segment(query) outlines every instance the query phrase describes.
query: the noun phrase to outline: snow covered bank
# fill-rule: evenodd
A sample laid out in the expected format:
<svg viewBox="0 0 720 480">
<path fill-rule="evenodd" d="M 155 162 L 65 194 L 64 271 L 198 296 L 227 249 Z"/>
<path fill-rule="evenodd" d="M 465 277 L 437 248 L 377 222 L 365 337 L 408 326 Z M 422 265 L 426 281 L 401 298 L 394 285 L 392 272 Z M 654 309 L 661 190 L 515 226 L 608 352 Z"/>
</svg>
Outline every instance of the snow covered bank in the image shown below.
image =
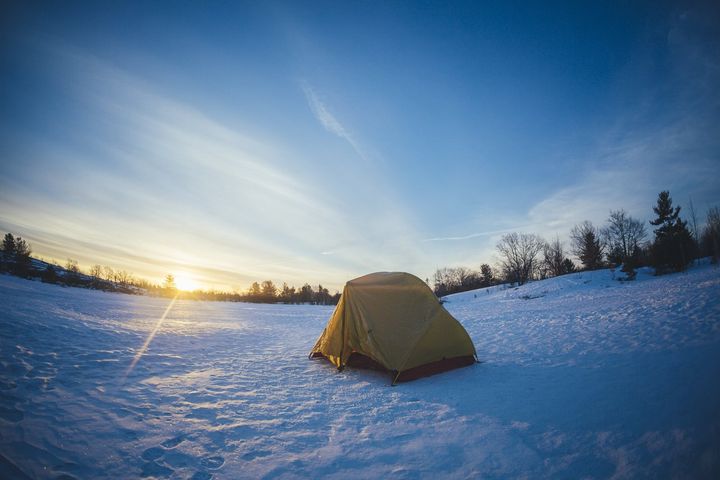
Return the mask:
<svg viewBox="0 0 720 480">
<path fill-rule="evenodd" d="M 168 307 L 167 300 L 57 287 L 0 275 L 0 477 L 71 478 L 167 477 L 172 478 L 431 478 L 562 477 L 566 478 L 717 477 L 720 464 L 720 269 L 704 265 L 682 274 L 655 278 L 641 271 L 636 282 L 622 283 L 612 280 L 609 271 L 575 274 L 511 289 L 494 288 L 448 296 L 446 307 L 465 325 L 484 363 L 391 388 L 387 374 L 349 369 L 339 373 L 327 362 L 305 358 L 331 313 L 331 307 L 267 305 L 178 301 L 168 312 L 148 348 L 132 370 L 128 368 Z"/>
</svg>

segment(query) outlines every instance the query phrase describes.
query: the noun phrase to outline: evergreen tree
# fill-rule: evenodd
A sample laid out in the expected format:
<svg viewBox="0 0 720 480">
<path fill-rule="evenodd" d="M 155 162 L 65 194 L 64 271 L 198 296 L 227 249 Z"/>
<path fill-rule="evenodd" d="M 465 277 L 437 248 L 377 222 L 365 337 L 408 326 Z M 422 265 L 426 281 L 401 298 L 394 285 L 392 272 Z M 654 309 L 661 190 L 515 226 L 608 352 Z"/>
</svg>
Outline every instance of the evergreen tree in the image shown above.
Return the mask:
<svg viewBox="0 0 720 480">
<path fill-rule="evenodd" d="M 328 304 L 330 297 L 328 288 L 324 288 L 321 284 L 318 286 L 318 290 L 315 295 L 315 303 L 320 305 L 324 305 Z"/>
<path fill-rule="evenodd" d="M 57 274 L 53 265 L 48 265 L 41 275 L 41 281 L 45 283 L 57 283 L 58 279 Z"/>
<path fill-rule="evenodd" d="M 572 252 L 579 258 L 585 269 L 590 270 L 594 270 L 602 267 L 603 247 L 598 230 L 588 220 L 572 228 L 571 235 Z"/>
<path fill-rule="evenodd" d="M 170 293 L 174 293 L 177 289 L 177 287 L 175 282 L 175 278 L 172 274 L 168 274 L 165 279 L 163 286 L 164 289 Z"/>
<path fill-rule="evenodd" d="M 30 256 L 32 252 L 30 247 L 25 240 L 20 237 L 16 237 L 14 243 L 14 247 L 12 251 L 13 258 L 12 259 L 13 264 L 11 270 L 17 275 L 25 277 L 31 274 L 31 260 Z M 5 239 L 8 239 L 7 235 Z"/>
<path fill-rule="evenodd" d="M 481 273 L 481 287 L 487 287 L 493 285 L 494 281 L 494 276 L 493 271 L 490 265 L 486 264 L 482 264 L 480 269 Z"/>
<path fill-rule="evenodd" d="M 562 264 L 563 268 L 563 274 L 565 274 L 572 273 L 576 271 L 576 267 L 572 260 L 568 258 L 565 258 Z"/>
<path fill-rule="evenodd" d="M 654 230 L 655 238 L 652 248 L 652 261 L 657 273 L 660 274 L 667 270 L 678 271 L 684 270 L 693 258 L 694 242 L 691 234 L 687 227 L 687 222 L 683 221 L 679 215 L 681 208 L 680 206 L 673 207 L 669 191 L 661 191 L 658 196 L 657 204 L 653 209 L 657 217 L 651 224 L 658 227 Z"/>
<path fill-rule="evenodd" d="M 295 289 L 293 286 L 292 288 L 287 285 L 287 283 L 283 283 L 282 289 L 279 294 L 279 300 L 286 304 L 292 303 L 296 300 L 294 298 L 295 296 Z"/>
<path fill-rule="evenodd" d="M 15 238 L 11 233 L 7 233 L 4 237 L 2 245 L 2 252 L 4 256 L 8 256 L 12 257 L 15 253 Z"/>
<path fill-rule="evenodd" d="M 277 288 L 271 280 L 263 281 L 261 288 L 261 301 L 264 303 L 274 303 L 276 300 Z"/>
<path fill-rule="evenodd" d="M 298 299 L 300 303 L 313 303 L 314 293 L 312 287 L 306 283 L 301 288 L 299 292 L 299 297 Z"/>
<path fill-rule="evenodd" d="M 0 258 L 0 271 L 10 270 L 14 263 L 15 257 L 15 241 L 14 237 L 11 233 L 7 233 L 4 237 L 1 248 L 2 250 Z"/>
</svg>

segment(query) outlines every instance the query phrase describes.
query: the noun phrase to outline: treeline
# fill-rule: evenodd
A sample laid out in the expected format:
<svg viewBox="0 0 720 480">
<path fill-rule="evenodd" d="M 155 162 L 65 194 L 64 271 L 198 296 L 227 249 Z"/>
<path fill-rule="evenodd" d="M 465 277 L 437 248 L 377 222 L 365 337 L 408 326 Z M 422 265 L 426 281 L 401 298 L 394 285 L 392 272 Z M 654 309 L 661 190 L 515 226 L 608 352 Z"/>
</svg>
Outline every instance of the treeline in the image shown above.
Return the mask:
<svg viewBox="0 0 720 480">
<path fill-rule="evenodd" d="M 298 289 L 293 286 L 289 286 L 285 283 L 279 288 L 274 285 L 272 281 L 267 280 L 260 283 L 254 282 L 244 296 L 244 301 L 259 303 L 309 304 L 324 305 L 336 305 L 341 297 L 340 292 L 335 292 L 332 296 L 328 289 L 319 284 L 316 291 L 312 286 L 306 283 Z"/>
<path fill-rule="evenodd" d="M 127 271 L 97 264 L 92 266 L 86 274 L 81 270 L 76 260 L 68 259 L 64 266 L 31 257 L 32 251 L 26 240 L 7 232 L 3 239 L 0 255 L 0 271 L 29 279 L 39 279 L 43 282 L 68 286 L 131 294 L 143 294 L 173 298 L 214 301 L 234 301 L 238 302 L 333 305 L 339 301 L 340 293 L 330 294 L 329 290 L 321 285 L 315 289 L 308 282 L 298 289 L 285 283 L 278 289 L 270 279 L 260 283 L 256 282 L 245 292 L 231 292 L 212 290 L 183 291 L 178 289 L 173 275 L 167 275 L 163 284 L 156 284 L 135 276 Z"/>
<path fill-rule="evenodd" d="M 316 290 L 311 285 L 306 283 L 300 288 L 291 287 L 284 283 L 279 289 L 270 279 L 261 283 L 255 282 L 244 293 L 209 290 L 182 291 L 177 289 L 173 275 L 168 275 L 162 285 L 149 284 L 145 282 L 134 283 L 136 286 L 147 291 L 152 295 L 156 295 L 186 299 L 247 302 L 254 303 L 271 303 L 324 305 L 335 305 L 339 301 L 340 293 L 330 294 L 328 289 L 319 284 Z"/>
<path fill-rule="evenodd" d="M 483 263 L 479 272 L 463 267 L 438 269 L 434 276 L 434 292 L 439 296 L 504 283 L 521 285 L 531 280 L 563 275 L 579 270 L 592 270 L 611 267 L 620 267 L 625 274 L 622 280 L 633 280 L 636 276 L 636 269 L 645 266 L 653 267 L 657 275 L 684 270 L 694 259 L 710 256 L 713 263 L 717 263 L 720 256 L 720 209 L 713 207 L 708 210 L 704 224 L 701 228 L 691 202 L 687 221 L 680 216 L 681 206 L 674 206 L 668 190 L 659 193 L 653 212 L 655 218 L 648 223 L 654 228 L 651 236 L 645 223 L 631 216 L 623 209 L 611 211 L 604 225 L 597 227 L 589 221 L 584 221 L 574 226 L 570 233 L 569 248 L 557 237 L 549 242 L 537 234 L 513 232 L 503 235 L 496 247 L 499 259 L 494 269 Z M 569 257 L 572 254 L 581 264 L 577 266 Z"/>
<path fill-rule="evenodd" d="M 64 266 L 31 257 L 32 251 L 29 245 L 22 237 L 8 233 L 4 235 L 0 252 L 0 272 L 4 272 L 30 279 L 39 279 L 45 283 L 59 284 L 65 286 L 78 287 L 126 293 L 144 293 L 140 289 L 150 285 L 143 280 L 136 279 L 130 274 L 123 270 L 116 271 L 109 267 L 93 266 L 89 275 L 81 271 L 76 260 L 68 259 Z"/>
<path fill-rule="evenodd" d="M 487 264 L 483 264 L 478 272 L 466 267 L 458 267 L 452 268 L 446 267 L 437 269 L 434 275 L 434 288 L 435 294 L 439 297 L 453 293 L 461 292 L 491 286 L 500 283 L 500 279 L 495 277 L 494 271 L 491 266 Z"/>
<path fill-rule="evenodd" d="M 100 267 L 100 271 L 95 269 L 100 266 L 94 266 L 91 270 L 92 274 L 87 274 L 81 271 L 76 260 L 68 259 L 64 266 L 31 257 L 29 246 L 26 253 L 21 249 L 13 248 L 13 243 L 22 242 L 21 245 L 27 245 L 21 237 L 14 237 L 10 232 L 4 236 L 0 258 L 0 272 L 4 272 L 30 279 L 38 279 L 45 283 L 49 283 L 72 287 L 77 287 L 133 294 L 142 294 L 154 287 L 149 282 L 139 279 L 123 270 L 114 271 L 111 267 Z"/>
</svg>

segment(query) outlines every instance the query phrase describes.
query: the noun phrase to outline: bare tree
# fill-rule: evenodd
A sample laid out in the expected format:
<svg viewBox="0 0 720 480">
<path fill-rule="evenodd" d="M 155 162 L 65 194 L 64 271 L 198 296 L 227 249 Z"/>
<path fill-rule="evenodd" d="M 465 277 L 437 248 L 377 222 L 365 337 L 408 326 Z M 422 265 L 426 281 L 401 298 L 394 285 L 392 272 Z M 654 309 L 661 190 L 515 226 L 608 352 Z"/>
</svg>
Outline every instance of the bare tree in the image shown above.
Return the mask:
<svg viewBox="0 0 720 480">
<path fill-rule="evenodd" d="M 130 274 L 124 270 L 118 270 L 115 274 L 115 279 L 118 284 L 122 287 L 126 287 L 130 283 L 131 279 L 132 278 Z"/>
<path fill-rule="evenodd" d="M 713 263 L 717 263 L 720 258 L 720 208 L 714 207 L 708 210 L 707 215 L 706 224 L 702 234 L 701 245 L 701 250 L 703 255 L 711 256 Z"/>
<path fill-rule="evenodd" d="M 80 273 L 80 270 L 78 265 L 78 261 L 73 259 L 68 258 L 66 263 L 65 268 L 70 274 L 72 274 L 76 275 Z"/>
<path fill-rule="evenodd" d="M 696 212 L 695 212 L 693 203 L 690 197 L 689 202 L 690 221 L 692 229 L 692 233 L 695 240 L 697 243 L 699 240 L 697 218 Z"/>
<path fill-rule="evenodd" d="M 557 276 L 569 273 L 565 271 L 565 255 L 563 245 L 557 236 L 555 240 L 546 244 L 543 250 L 544 262 L 544 266 L 550 275 Z"/>
<path fill-rule="evenodd" d="M 112 268 L 108 266 L 103 266 L 103 271 L 104 279 L 109 282 L 113 282 L 115 277 L 115 273 L 113 269 Z"/>
<path fill-rule="evenodd" d="M 501 257 L 500 265 L 508 281 L 522 285 L 534 277 L 540 266 L 538 256 L 543 249 L 546 242 L 539 235 L 522 233 L 520 234 L 514 232 L 505 235 L 501 238 L 496 247 Z"/>
<path fill-rule="evenodd" d="M 96 280 L 97 280 L 101 279 L 103 272 L 102 266 L 98 264 L 94 264 L 90 269 L 89 274 Z"/>
<path fill-rule="evenodd" d="M 439 297 L 446 295 L 451 292 L 454 286 L 454 273 L 451 268 L 443 267 L 436 270 L 433 277 L 434 286 L 434 290 L 435 294 Z"/>
<path fill-rule="evenodd" d="M 690 222 L 692 230 L 691 229 L 695 245 L 695 254 L 694 256 L 696 259 L 700 257 L 700 244 L 701 240 L 699 231 L 698 226 L 698 220 L 691 197 L 689 200 L 689 204 Z"/>
<path fill-rule="evenodd" d="M 456 283 L 460 286 L 461 290 L 466 290 L 474 288 L 479 282 L 478 274 L 470 268 L 464 267 L 458 267 L 454 269 Z"/>
<path fill-rule="evenodd" d="M 611 211 L 608 220 L 608 224 L 602 231 L 603 235 L 608 246 L 608 259 L 614 263 L 622 263 L 627 259 L 635 255 L 641 244 L 647 236 L 647 232 L 644 223 L 632 217 L 622 209 L 614 211 Z"/>
<path fill-rule="evenodd" d="M 482 282 L 481 274 L 473 269 L 462 266 L 451 268 L 445 267 L 437 269 L 433 277 L 434 283 L 433 285 L 436 296 L 441 297 L 448 294 L 470 290 L 484 286 Z"/>
</svg>

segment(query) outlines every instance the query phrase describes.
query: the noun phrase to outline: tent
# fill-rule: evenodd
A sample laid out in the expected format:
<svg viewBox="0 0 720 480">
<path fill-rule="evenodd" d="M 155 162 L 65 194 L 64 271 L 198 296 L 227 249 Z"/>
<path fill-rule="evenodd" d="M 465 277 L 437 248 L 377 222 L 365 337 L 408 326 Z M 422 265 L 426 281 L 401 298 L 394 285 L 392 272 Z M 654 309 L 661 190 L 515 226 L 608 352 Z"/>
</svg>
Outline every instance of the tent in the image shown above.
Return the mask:
<svg viewBox="0 0 720 480">
<path fill-rule="evenodd" d="M 380 272 L 367 275 L 347 282 L 339 302 L 325 328 L 310 353 L 310 358 L 325 357 L 341 371 L 345 366 L 356 366 L 383 369 L 393 373 L 393 382 L 408 380 L 472 364 L 476 361 L 474 345 L 467 332 L 457 320 L 443 307 L 429 287 L 420 279 L 408 273 L 396 272 Z"/>
</svg>

